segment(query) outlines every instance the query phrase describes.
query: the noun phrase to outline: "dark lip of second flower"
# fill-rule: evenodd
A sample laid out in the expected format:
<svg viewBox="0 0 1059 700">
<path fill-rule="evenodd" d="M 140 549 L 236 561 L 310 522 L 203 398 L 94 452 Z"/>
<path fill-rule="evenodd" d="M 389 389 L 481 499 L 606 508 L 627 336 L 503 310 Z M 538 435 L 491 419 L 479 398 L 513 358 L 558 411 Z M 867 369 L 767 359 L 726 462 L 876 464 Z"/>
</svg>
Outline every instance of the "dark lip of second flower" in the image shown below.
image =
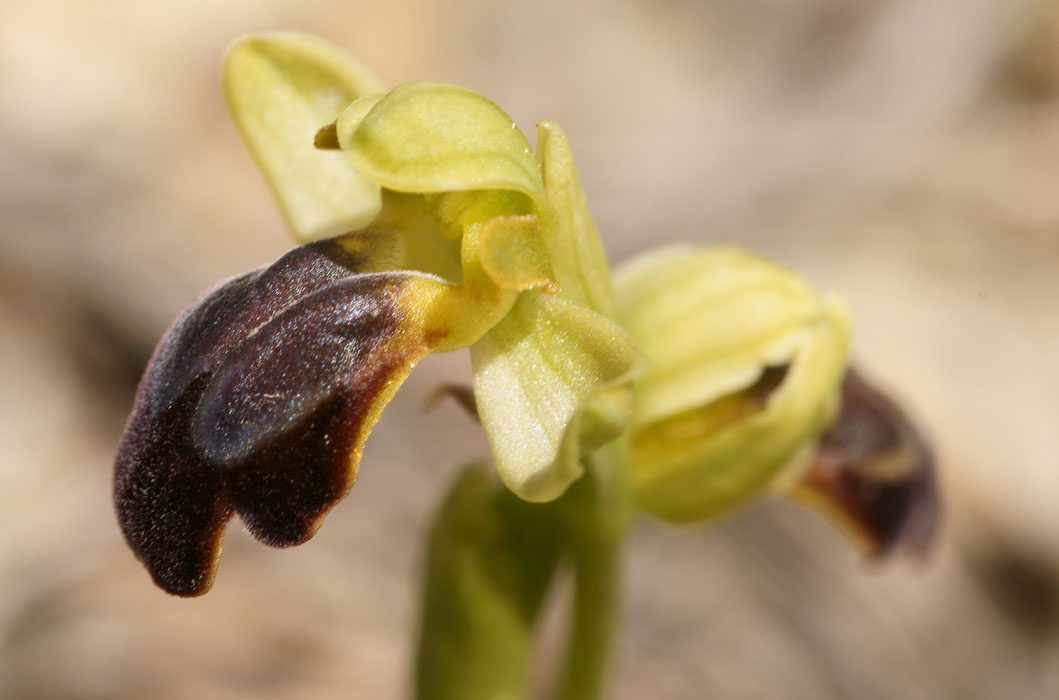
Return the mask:
<svg viewBox="0 0 1059 700">
<path fill-rule="evenodd" d="M 926 440 L 909 417 L 898 405 L 854 368 L 849 368 L 841 387 L 842 407 L 836 420 L 819 440 L 812 463 L 796 490 L 812 501 L 826 503 L 825 511 L 837 516 L 841 524 L 852 528 L 873 556 L 882 556 L 900 553 L 922 558 L 928 552 L 935 537 L 941 509 L 934 456 Z"/>
</svg>

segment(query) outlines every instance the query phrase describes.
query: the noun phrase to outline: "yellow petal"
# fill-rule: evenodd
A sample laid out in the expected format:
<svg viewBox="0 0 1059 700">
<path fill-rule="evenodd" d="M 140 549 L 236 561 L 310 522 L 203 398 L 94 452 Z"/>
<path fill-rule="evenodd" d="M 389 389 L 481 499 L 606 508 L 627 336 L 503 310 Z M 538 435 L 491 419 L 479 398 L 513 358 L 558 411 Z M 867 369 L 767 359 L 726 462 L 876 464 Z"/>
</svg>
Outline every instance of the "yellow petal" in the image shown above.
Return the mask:
<svg viewBox="0 0 1059 700">
<path fill-rule="evenodd" d="M 575 167 L 572 152 L 565 134 L 557 123 L 545 120 L 538 124 L 538 152 L 547 197 L 556 217 L 555 225 L 551 230 L 545 229 L 556 279 L 564 297 L 574 300 L 614 319 L 616 311 L 608 261 Z"/>
<path fill-rule="evenodd" d="M 375 217 L 380 207 L 378 186 L 357 172 L 348 153 L 316 149 L 313 138 L 320 126 L 334 120 L 347 105 L 364 95 L 378 92 L 383 88 L 377 79 L 338 49 L 317 38 L 291 32 L 245 37 L 229 47 L 224 66 L 224 85 L 229 108 L 242 135 L 264 175 L 293 234 L 302 242 L 331 237 L 364 227 Z"/>
</svg>

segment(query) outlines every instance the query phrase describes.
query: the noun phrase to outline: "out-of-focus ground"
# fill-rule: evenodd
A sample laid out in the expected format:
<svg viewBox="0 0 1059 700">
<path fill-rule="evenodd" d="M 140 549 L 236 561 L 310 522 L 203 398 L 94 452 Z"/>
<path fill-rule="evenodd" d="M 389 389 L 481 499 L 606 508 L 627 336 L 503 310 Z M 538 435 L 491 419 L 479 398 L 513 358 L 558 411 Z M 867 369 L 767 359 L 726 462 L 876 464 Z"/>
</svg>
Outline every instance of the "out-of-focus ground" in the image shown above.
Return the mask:
<svg viewBox="0 0 1059 700">
<path fill-rule="evenodd" d="M 180 308 L 217 279 L 269 262 L 290 246 L 279 217 L 226 115 L 217 77 L 223 47 L 239 33 L 280 28 L 310 30 L 350 49 L 390 83 L 426 79 L 467 84 L 503 105 L 528 132 L 544 116 L 565 124 L 612 260 L 667 242 L 736 242 L 785 261 L 851 301 L 857 324 L 856 353 L 869 373 L 903 399 L 931 434 L 941 463 L 945 524 L 928 562 L 868 564 L 816 518 L 782 502 L 762 505 L 711 528 L 677 531 L 645 521 L 636 531 L 628 564 L 627 609 L 612 697 L 623 700 L 703 698 L 1020 698 L 1059 698 L 1059 39 L 1059 4 L 1051 0 L 635 0 L 504 4 L 485 0 L 255 3 L 7 1 L 0 8 L 0 697 L 7 699 L 398 698 L 407 694 L 422 535 L 436 502 L 460 464 L 487 453 L 475 427 L 454 408 L 423 415 L 422 400 L 439 381 L 468 376 L 464 356 L 433 357 L 414 373 L 370 439 L 358 485 L 309 544 L 289 551 L 268 550 L 232 526 L 215 589 L 201 600 L 172 599 L 154 588 L 122 542 L 110 505 L 110 461 L 150 347 Z"/>
</svg>

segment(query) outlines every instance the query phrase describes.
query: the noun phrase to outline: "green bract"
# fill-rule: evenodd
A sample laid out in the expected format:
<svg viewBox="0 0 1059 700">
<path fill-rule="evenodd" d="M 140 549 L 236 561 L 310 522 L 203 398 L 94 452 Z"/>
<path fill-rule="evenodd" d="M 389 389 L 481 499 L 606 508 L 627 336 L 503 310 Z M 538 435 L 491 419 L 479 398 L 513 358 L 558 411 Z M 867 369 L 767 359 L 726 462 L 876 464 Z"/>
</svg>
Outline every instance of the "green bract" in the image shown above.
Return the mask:
<svg viewBox="0 0 1059 700">
<path fill-rule="evenodd" d="M 537 501 L 555 499 L 582 473 L 581 456 L 622 432 L 631 402 L 631 383 L 643 362 L 614 316 L 614 304 L 607 263 L 562 130 L 551 122 L 541 122 L 537 155 L 512 120 L 492 102 L 463 87 L 413 82 L 383 93 L 374 77 L 319 40 L 292 33 L 245 38 L 231 47 L 226 63 L 228 101 L 247 143 L 265 173 L 297 238 L 309 240 L 359 229 L 379 232 L 398 241 L 391 269 L 427 273 L 446 286 L 439 292 L 409 294 L 407 302 L 422 316 L 430 351 L 444 351 L 471 346 L 477 407 L 503 482 L 522 499 Z"/>
</svg>

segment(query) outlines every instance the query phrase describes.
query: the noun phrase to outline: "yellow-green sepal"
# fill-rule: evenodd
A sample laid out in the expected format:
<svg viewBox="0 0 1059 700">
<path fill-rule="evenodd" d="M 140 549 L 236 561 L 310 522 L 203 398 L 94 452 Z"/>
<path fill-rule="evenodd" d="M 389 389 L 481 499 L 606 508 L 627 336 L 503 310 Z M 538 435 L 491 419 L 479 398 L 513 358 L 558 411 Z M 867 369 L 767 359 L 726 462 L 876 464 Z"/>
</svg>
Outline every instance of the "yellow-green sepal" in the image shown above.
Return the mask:
<svg viewBox="0 0 1059 700">
<path fill-rule="evenodd" d="M 614 438 L 625 426 L 627 402 L 614 398 L 611 392 L 631 392 L 631 381 L 643 367 L 643 357 L 633 346 L 624 330 L 605 316 L 566 299 L 530 292 L 521 294 L 509 313 L 471 348 L 474 388 L 479 413 L 501 478 L 517 496 L 530 501 L 547 501 L 556 498 L 583 473 L 582 455 Z M 592 420 L 580 419 L 587 408 L 592 410 Z"/>
<path fill-rule="evenodd" d="M 224 87 L 228 105 L 239 130 L 262 171 L 292 232 L 301 243 L 335 236 L 367 226 L 380 209 L 380 186 L 357 172 L 348 153 L 316 149 L 313 138 L 320 126 L 334 120 L 353 100 L 382 91 L 382 84 L 368 71 L 332 45 L 318 38 L 293 32 L 286 32 L 245 37 L 230 46 L 224 62 Z"/>
<path fill-rule="evenodd" d="M 422 193 L 499 189 L 517 190 L 538 202 L 545 200 L 537 162 L 525 137 L 510 117 L 492 102 L 467 88 L 435 83 L 410 83 L 396 87 L 372 105 L 371 101 L 352 104 L 348 112 L 339 118 L 335 128 L 339 146 L 349 152 L 358 170 L 373 181 L 391 190 Z"/>
<path fill-rule="evenodd" d="M 753 387 L 636 434 L 633 445 L 634 483 L 639 505 L 648 512 L 673 522 L 689 522 L 717 516 L 797 477 L 807 465 L 817 438 L 834 419 L 838 405 L 834 390 L 845 368 L 847 330 L 844 313 L 834 310 L 805 330 L 794 344 L 790 367 L 780 386 L 770 396 L 756 397 Z M 724 414 L 734 412 L 734 420 L 725 419 Z"/>
<path fill-rule="evenodd" d="M 737 248 L 722 247 L 698 250 L 672 248 L 649 252 L 620 266 L 615 279 L 621 322 L 635 343 L 651 360 L 651 366 L 637 381 L 636 423 L 642 426 L 703 405 L 752 384 L 760 375 L 763 367 L 782 364 L 790 357 L 796 332 L 822 315 L 822 296 L 800 276 L 776 264 Z"/>
</svg>

